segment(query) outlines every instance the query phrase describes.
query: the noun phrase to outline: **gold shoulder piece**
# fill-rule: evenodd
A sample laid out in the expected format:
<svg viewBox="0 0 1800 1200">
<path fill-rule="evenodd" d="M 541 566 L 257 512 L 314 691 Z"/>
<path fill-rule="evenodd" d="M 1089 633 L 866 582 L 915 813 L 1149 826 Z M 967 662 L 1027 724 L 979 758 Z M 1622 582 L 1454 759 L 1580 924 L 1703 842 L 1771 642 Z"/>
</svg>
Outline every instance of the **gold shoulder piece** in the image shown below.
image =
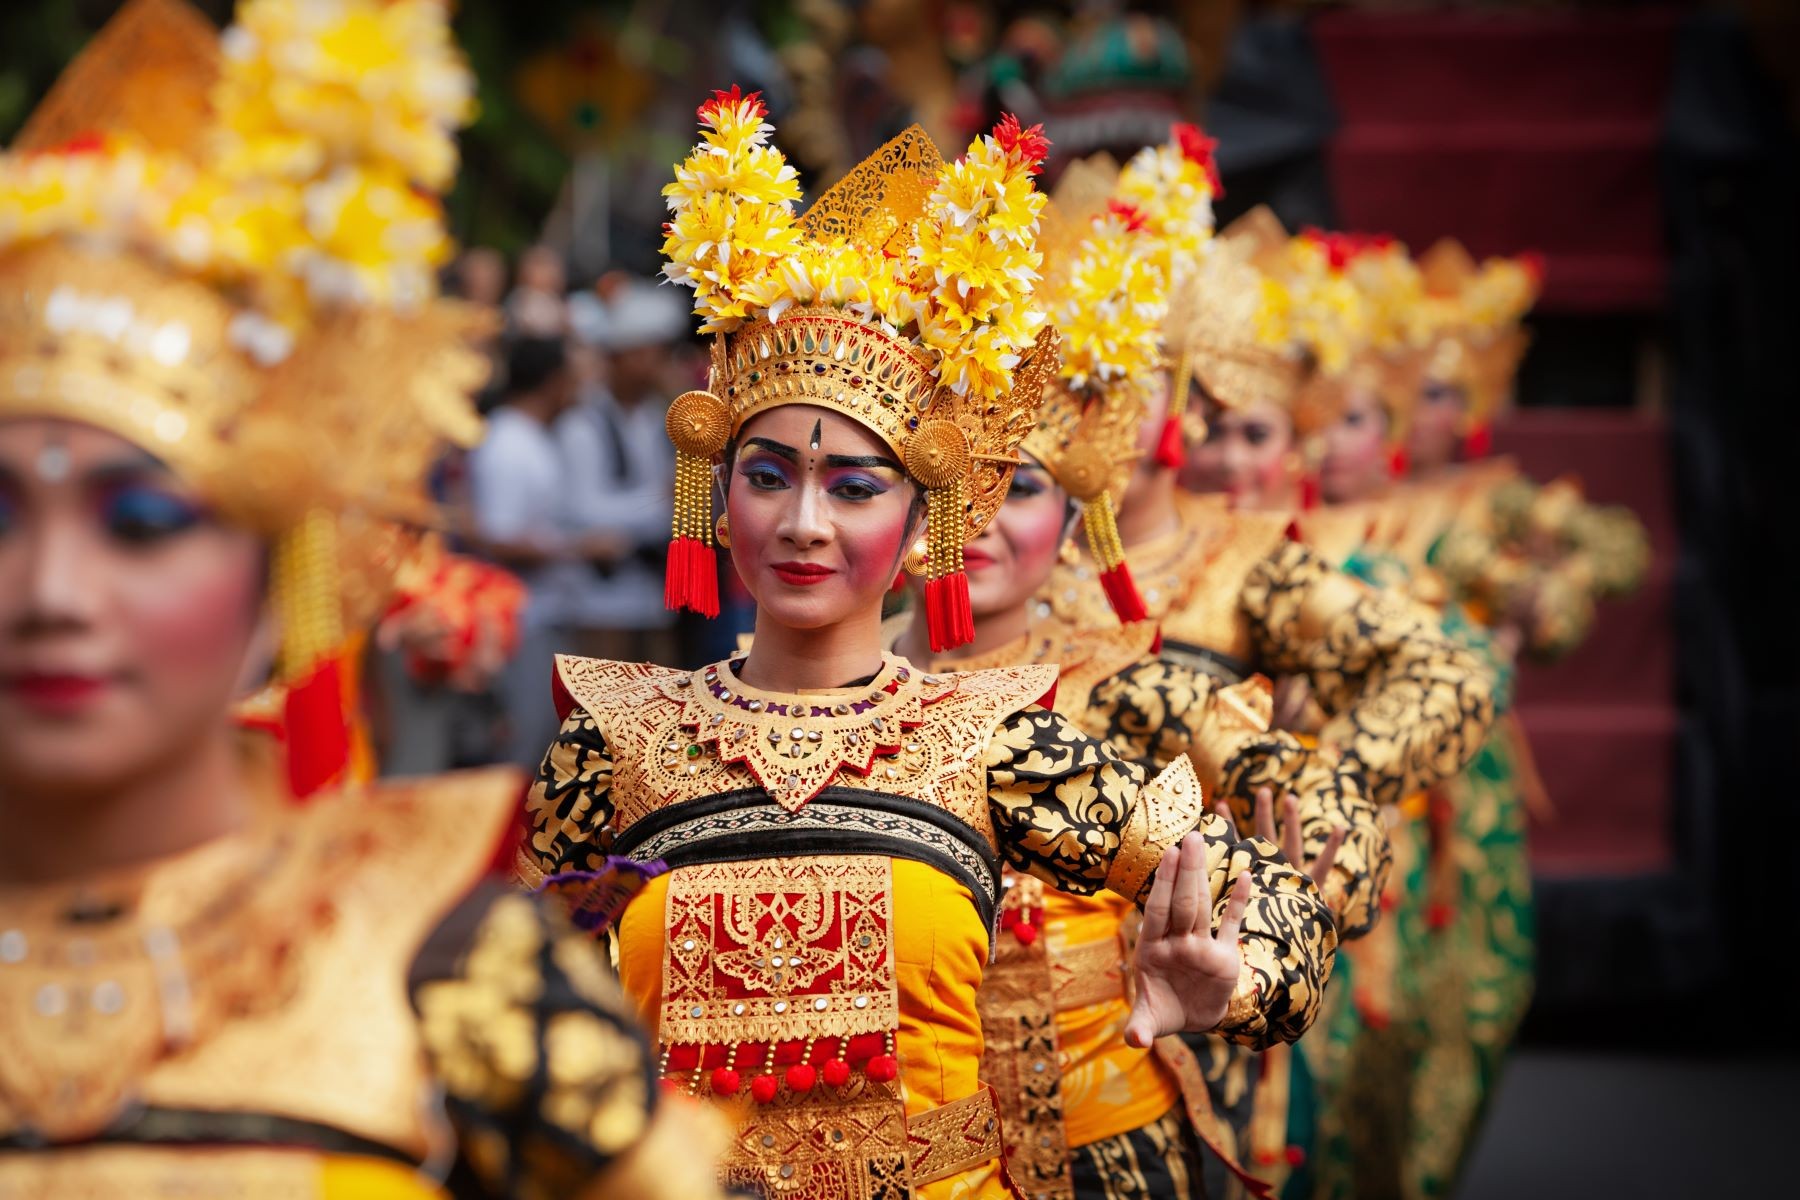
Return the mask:
<svg viewBox="0 0 1800 1200">
<path fill-rule="evenodd" d="M 219 34 L 210 21 L 184 0 L 129 0 L 64 71 L 13 143 L 12 151 L 41 151 L 63 146 L 86 135 L 109 133 L 130 135 L 155 149 L 197 159 L 212 118 L 209 94 L 220 73 Z"/>
<path fill-rule="evenodd" d="M 559 680 L 578 705 L 598 722 L 604 732 L 609 717 L 640 711 L 653 700 L 666 699 L 665 689 L 674 686 L 678 680 L 691 678 L 688 673 L 650 663 L 632 663 L 567 655 L 556 655 L 556 666 Z"/>
</svg>

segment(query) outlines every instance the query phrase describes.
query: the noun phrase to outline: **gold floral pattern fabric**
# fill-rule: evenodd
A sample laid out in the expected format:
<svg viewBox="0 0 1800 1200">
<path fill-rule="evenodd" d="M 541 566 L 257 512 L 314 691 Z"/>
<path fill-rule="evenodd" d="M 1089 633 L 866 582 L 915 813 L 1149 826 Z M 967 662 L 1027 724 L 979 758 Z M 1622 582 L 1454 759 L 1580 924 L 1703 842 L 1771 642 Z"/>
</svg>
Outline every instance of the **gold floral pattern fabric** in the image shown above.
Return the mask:
<svg viewBox="0 0 1800 1200">
<path fill-rule="evenodd" d="M 1306 746 L 1290 734 L 1268 728 L 1268 684 L 1260 678 L 1227 688 L 1208 674 L 1186 664 L 1162 658 L 1147 658 L 1101 682 L 1091 693 L 1080 724 L 1124 757 L 1157 767 L 1185 754 L 1194 762 L 1209 795 L 1229 798 L 1242 829 L 1250 824 L 1256 792 L 1265 786 L 1278 796 L 1291 791 L 1298 799 L 1303 841 L 1309 857 L 1318 856 L 1335 826 L 1347 831 L 1323 892 L 1336 920 L 1340 938 L 1355 938 L 1372 926 L 1379 914 L 1378 899 L 1391 864 L 1386 835 L 1358 765 Z"/>
<path fill-rule="evenodd" d="M 1318 741 L 1361 769 L 1376 804 L 1391 804 L 1451 776 L 1467 764 L 1482 744 L 1495 718 L 1496 676 L 1479 654 L 1445 635 L 1436 612 L 1397 596 L 1372 589 L 1330 565 L 1299 543 L 1286 543 L 1251 571 L 1242 600 L 1253 622 L 1261 665 L 1277 673 L 1305 674 L 1327 719 Z"/>
<path fill-rule="evenodd" d="M 412 989 L 425 1049 L 441 1084 L 468 1163 L 492 1193 L 529 1199 L 571 1195 L 632 1149 L 648 1132 L 658 1105 L 653 1059 L 594 940 L 553 919 L 539 901 L 494 887 L 478 893 L 442 927 L 414 966 Z"/>
</svg>

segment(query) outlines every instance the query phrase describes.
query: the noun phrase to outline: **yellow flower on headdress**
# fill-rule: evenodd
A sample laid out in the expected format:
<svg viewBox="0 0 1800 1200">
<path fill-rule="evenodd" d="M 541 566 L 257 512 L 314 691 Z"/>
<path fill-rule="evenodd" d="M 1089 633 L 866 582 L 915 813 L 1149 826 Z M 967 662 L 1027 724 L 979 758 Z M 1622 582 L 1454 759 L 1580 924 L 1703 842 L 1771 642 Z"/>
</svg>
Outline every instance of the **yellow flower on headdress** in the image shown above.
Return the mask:
<svg viewBox="0 0 1800 1200">
<path fill-rule="evenodd" d="M 1087 237 L 1079 244 L 1060 281 L 1060 294 L 1052 318 L 1063 337 L 1062 374 L 1075 390 L 1137 376 L 1157 366 L 1162 328 L 1167 309 L 1168 280 L 1146 250 L 1152 239 L 1142 212 L 1116 200 L 1106 212 L 1097 216 Z"/>
<path fill-rule="evenodd" d="M 226 58 L 218 108 L 227 144 L 225 170 L 264 169 L 280 165 L 301 176 L 321 169 L 315 152 L 329 159 L 380 159 L 395 165 L 417 184 L 436 190 L 447 187 L 455 171 L 456 151 L 452 131 L 474 115 L 473 81 L 453 43 L 440 0 L 244 0 L 222 43 Z"/>
<path fill-rule="evenodd" d="M 1117 197 L 1141 211 L 1157 246 L 1158 263 L 1173 281 L 1184 279 L 1214 233 L 1213 200 L 1222 194 L 1213 153 L 1216 143 L 1192 124 L 1175 124 L 1168 143 L 1144 148 L 1130 159 L 1120 173 Z"/>
</svg>

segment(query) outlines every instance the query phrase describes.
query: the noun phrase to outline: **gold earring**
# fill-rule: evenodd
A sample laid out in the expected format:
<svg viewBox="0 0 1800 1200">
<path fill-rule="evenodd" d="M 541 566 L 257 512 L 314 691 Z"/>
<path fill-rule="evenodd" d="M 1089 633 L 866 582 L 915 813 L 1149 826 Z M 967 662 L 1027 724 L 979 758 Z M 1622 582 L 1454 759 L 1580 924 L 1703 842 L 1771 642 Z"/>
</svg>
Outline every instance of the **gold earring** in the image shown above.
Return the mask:
<svg viewBox="0 0 1800 1200">
<path fill-rule="evenodd" d="M 715 540 L 719 547 L 726 549 L 731 548 L 731 532 L 728 514 L 721 514 L 716 523 L 714 528 Z"/>
<path fill-rule="evenodd" d="M 903 568 L 907 573 L 916 577 L 925 575 L 928 567 L 928 545 L 923 539 L 914 544 L 905 557 L 902 564 Z"/>
</svg>

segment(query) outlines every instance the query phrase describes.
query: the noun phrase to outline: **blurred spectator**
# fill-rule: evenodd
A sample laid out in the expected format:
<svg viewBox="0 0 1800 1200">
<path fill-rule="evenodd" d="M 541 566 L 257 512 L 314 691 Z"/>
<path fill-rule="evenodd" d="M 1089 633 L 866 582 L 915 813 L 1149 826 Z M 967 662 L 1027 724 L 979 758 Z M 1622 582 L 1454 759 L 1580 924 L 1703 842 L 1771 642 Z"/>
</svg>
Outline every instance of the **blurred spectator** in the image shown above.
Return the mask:
<svg viewBox="0 0 1800 1200">
<path fill-rule="evenodd" d="M 564 459 L 567 524 L 586 535 L 616 539 L 622 553 L 614 559 L 593 559 L 571 595 L 570 642 L 576 654 L 675 665 L 674 616 L 664 608 L 662 575 L 671 518 L 674 459 L 664 426 L 666 410 L 673 393 L 674 351 L 690 325 L 680 295 L 641 279 L 616 274 L 604 278 L 595 292 L 578 294 L 569 301 L 570 324 L 579 350 L 593 353 L 597 360 L 574 406 L 559 419 L 554 432 Z"/>
<path fill-rule="evenodd" d="M 505 308 L 508 332 L 512 337 L 533 338 L 562 338 L 569 331 L 566 301 L 567 273 L 561 253 L 553 247 L 541 244 L 528 249 L 519 260 L 516 285 L 506 301 Z"/>
<path fill-rule="evenodd" d="M 461 299 L 499 314 L 506 297 L 508 268 L 502 253 L 491 247 L 469 247 L 457 258 L 448 281 L 452 291 Z M 485 414 L 495 406 L 504 394 L 506 368 L 504 345 L 500 329 L 496 327 L 491 335 L 483 341 L 482 348 L 490 362 L 489 376 L 477 397 L 478 409 Z"/>
<path fill-rule="evenodd" d="M 535 767 L 558 726 L 551 702 L 552 657 L 569 614 L 571 593 L 588 569 L 582 559 L 616 557 L 617 544 L 603 537 L 585 538 L 571 532 L 565 520 L 565 467 L 552 427 L 574 401 L 574 386 L 563 342 L 555 338 L 520 338 L 509 348 L 507 392 L 501 405 L 489 416 L 485 439 L 470 455 L 472 517 L 477 541 L 490 556 L 519 575 L 530 593 L 521 619 L 518 651 L 499 676 L 497 688 L 509 719 L 508 760 Z"/>
</svg>

